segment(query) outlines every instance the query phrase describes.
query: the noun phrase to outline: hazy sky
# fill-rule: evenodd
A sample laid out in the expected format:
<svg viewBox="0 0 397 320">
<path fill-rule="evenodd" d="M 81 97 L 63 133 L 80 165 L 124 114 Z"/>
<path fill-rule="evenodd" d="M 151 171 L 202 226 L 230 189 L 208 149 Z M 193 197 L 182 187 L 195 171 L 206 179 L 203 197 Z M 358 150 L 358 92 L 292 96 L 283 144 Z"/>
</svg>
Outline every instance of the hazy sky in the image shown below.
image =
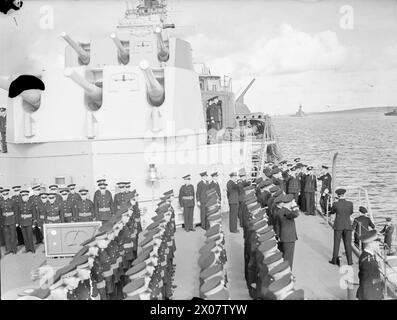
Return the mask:
<svg viewBox="0 0 397 320">
<path fill-rule="evenodd" d="M 179 32 L 192 43 L 194 59 L 210 66 L 213 74 L 226 74 L 233 77 L 233 90 L 237 91 L 254 76 L 257 80 L 247 95 L 245 101 L 253 111 L 262 111 L 272 114 L 282 114 L 294 112 L 301 103 L 305 111 L 319 111 L 390 105 L 397 105 L 397 0 L 362 0 L 350 1 L 328 0 L 263 0 L 259 1 L 239 0 L 230 1 L 174 0 L 168 2 L 171 9 L 170 18 L 179 27 Z M 64 44 L 59 36 L 60 32 L 67 31 L 71 34 L 109 34 L 123 11 L 124 1 L 31 1 L 25 1 L 25 9 L 16 15 L 18 28 L 11 18 L 0 17 L 0 74 L 27 64 L 33 59 L 45 59 L 47 63 L 61 63 Z M 50 4 L 54 9 L 54 29 L 43 31 L 38 26 L 41 5 Z M 14 35 L 11 41 L 9 35 L 10 31 Z"/>
</svg>

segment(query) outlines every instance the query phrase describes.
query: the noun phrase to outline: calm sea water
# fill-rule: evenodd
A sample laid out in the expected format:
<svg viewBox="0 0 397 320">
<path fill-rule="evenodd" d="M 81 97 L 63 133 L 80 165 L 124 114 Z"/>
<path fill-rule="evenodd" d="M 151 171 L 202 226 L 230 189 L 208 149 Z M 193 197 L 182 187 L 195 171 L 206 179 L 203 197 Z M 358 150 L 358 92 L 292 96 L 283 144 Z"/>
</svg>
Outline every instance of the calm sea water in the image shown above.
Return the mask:
<svg viewBox="0 0 397 320">
<path fill-rule="evenodd" d="M 346 114 L 313 115 L 302 118 L 290 117 L 273 117 L 274 124 L 284 158 L 291 161 L 297 157 L 301 157 L 303 163 L 312 165 L 319 169 L 323 163 L 331 166 L 333 154 L 339 152 L 337 164 L 337 185 L 360 185 L 367 189 L 374 215 L 392 214 L 397 215 L 397 117 L 389 117 L 379 113 L 364 113 Z"/>
</svg>

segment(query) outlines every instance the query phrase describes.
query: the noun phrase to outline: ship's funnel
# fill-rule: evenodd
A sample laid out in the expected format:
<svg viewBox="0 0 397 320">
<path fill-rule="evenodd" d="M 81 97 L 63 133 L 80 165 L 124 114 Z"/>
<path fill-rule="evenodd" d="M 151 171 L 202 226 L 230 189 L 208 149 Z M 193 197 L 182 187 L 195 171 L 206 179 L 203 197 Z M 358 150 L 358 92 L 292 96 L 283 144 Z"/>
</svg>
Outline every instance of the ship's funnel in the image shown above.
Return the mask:
<svg viewBox="0 0 397 320">
<path fill-rule="evenodd" d="M 161 30 L 158 26 L 155 30 L 155 33 L 157 37 L 158 49 L 158 60 L 162 62 L 164 62 L 168 61 L 169 57 L 169 51 L 165 44 L 162 35 Z"/>
<path fill-rule="evenodd" d="M 125 47 L 115 33 L 112 33 L 110 37 L 111 37 L 116 46 L 118 50 L 118 53 L 119 59 L 124 65 L 128 64 L 129 60 L 130 59 L 128 50 Z"/>
<path fill-rule="evenodd" d="M 90 60 L 90 54 L 85 50 L 78 44 L 68 35 L 64 32 L 61 35 L 64 40 L 73 48 L 78 55 L 80 60 L 82 64 L 87 65 L 89 64 Z"/>
<path fill-rule="evenodd" d="M 37 111 L 39 109 L 41 100 L 41 90 L 35 89 L 28 89 L 23 91 L 19 94 L 25 102 L 26 102 L 31 106 L 33 111 Z M 0 87 L 8 92 L 11 84 L 11 82 L 8 77 L 6 77 L 2 76 L 1 78 L 0 76 Z"/>
<path fill-rule="evenodd" d="M 64 73 L 65 75 L 66 76 L 70 78 L 81 87 L 85 90 L 86 95 L 95 103 L 98 108 L 101 106 L 102 102 L 102 89 L 95 85 L 89 82 L 84 78 L 76 72 L 70 69 L 70 68 L 66 68 Z"/>
<path fill-rule="evenodd" d="M 147 90 L 149 103 L 154 106 L 160 106 L 164 101 L 165 96 L 163 87 L 155 77 L 151 68 L 150 67 L 148 60 L 144 60 L 140 62 L 140 67 L 144 74 L 147 85 Z"/>
</svg>

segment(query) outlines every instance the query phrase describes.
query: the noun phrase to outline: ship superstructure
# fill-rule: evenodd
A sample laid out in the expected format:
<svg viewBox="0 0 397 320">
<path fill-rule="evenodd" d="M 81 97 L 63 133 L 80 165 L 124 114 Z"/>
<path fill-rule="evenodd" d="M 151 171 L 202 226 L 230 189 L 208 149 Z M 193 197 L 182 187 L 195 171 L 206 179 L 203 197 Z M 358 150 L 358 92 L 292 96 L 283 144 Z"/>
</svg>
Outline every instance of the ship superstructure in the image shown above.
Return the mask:
<svg viewBox="0 0 397 320">
<path fill-rule="evenodd" d="M 45 91 L 29 90 L 7 101 L 7 134 L 8 152 L 0 157 L 1 185 L 22 185 L 29 188 L 34 184 L 40 184 L 44 187 L 54 183 L 61 185 L 75 183 L 94 192 L 96 179 L 106 178 L 112 192 L 117 181 L 131 181 L 134 189 L 139 190 L 141 201 L 151 207 L 159 194 L 170 189 L 177 190 L 182 182 L 181 177 L 190 172 L 194 184 L 199 178 L 198 172 L 204 170 L 217 170 L 225 180 L 230 172 L 251 161 L 252 153 L 263 154 L 252 149 L 252 145 L 242 147 L 246 139 L 225 139 L 225 131 L 233 129 L 241 130 L 238 117 L 239 100 L 234 98 L 230 78 L 220 83 L 220 77 L 195 71 L 193 63 L 191 45 L 187 41 L 169 35 L 169 29 L 176 27 L 167 21 L 167 4 L 165 0 L 143 0 L 133 6 L 129 2 L 124 15 L 107 34 L 95 34 L 86 40 L 91 33 L 84 30 L 79 34 L 72 34 L 65 30 L 57 38 L 63 49 L 62 65 L 51 64 L 32 74 L 45 82 Z M 208 101 L 217 95 L 220 101 L 221 123 L 215 131 L 219 139 L 209 142 L 208 137 L 213 133 L 208 126 L 207 111 Z M 0 86 L 5 89 L 21 74 L 10 74 L 1 76 Z M 259 136 L 260 144 L 256 143 L 253 147 L 262 147 L 266 135 Z M 245 107 L 246 116 L 251 115 Z M 260 118 L 262 114 L 254 116 Z"/>
</svg>

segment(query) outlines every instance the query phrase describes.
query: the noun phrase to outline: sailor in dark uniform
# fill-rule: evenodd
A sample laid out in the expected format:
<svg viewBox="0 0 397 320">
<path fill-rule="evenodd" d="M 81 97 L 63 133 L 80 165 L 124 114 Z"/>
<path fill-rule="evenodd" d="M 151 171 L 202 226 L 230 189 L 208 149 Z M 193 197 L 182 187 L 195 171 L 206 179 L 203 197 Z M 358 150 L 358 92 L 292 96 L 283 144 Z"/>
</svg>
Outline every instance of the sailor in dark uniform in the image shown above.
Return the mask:
<svg viewBox="0 0 397 320">
<path fill-rule="evenodd" d="M 22 201 L 22 199 L 20 194 L 21 188 L 21 186 L 13 186 L 12 188 L 13 192 L 13 196 L 11 198 L 15 203 L 17 209 Z M 17 235 L 18 246 L 24 244 L 24 240 L 21 228 L 17 223 L 16 231 Z"/>
<path fill-rule="evenodd" d="M 60 203 L 62 200 L 62 198 L 59 193 L 59 189 L 58 185 L 54 184 L 55 185 L 51 185 L 49 186 L 50 192 L 54 194 L 56 198 L 56 202 Z"/>
<path fill-rule="evenodd" d="M 96 193 L 96 197 L 94 197 L 94 206 L 95 214 L 96 218 L 100 221 L 109 221 L 114 214 L 115 214 L 114 209 L 113 197 L 110 191 L 106 189 L 108 185 L 104 182 L 100 182 L 98 185 L 99 189 L 99 193 Z"/>
<path fill-rule="evenodd" d="M 353 212 L 353 203 L 349 201 L 345 200 L 344 196 L 346 192 L 346 190 L 342 188 L 336 190 L 338 201 L 334 203 L 331 209 L 330 214 L 336 214 L 333 226 L 334 232 L 334 241 L 333 256 L 331 261 L 328 261 L 332 264 L 340 265 L 339 254 L 340 241 L 343 238 L 344 245 L 347 257 L 348 265 L 353 265 L 352 256 L 352 249 L 351 245 L 352 239 L 352 226 L 351 222 L 350 217 Z"/>
<path fill-rule="evenodd" d="M 239 178 L 237 182 L 239 189 L 239 194 L 238 201 L 239 199 L 238 214 L 238 219 L 240 223 L 240 227 L 243 227 L 243 208 L 244 208 L 243 204 L 245 196 L 244 188 L 250 185 L 252 183 L 251 182 L 247 180 L 247 178 L 246 173 L 244 169 L 239 170 Z"/>
<path fill-rule="evenodd" d="M 322 165 L 322 175 L 318 178 L 322 183 L 320 193 L 321 197 L 320 198 L 320 203 L 323 213 L 327 213 L 327 207 L 329 196 L 332 192 L 331 184 L 332 180 L 330 173 L 328 171 L 329 167 L 325 165 Z"/>
<path fill-rule="evenodd" d="M 354 233 L 354 242 L 357 247 L 359 247 L 359 237 L 362 236 L 369 231 L 370 231 L 370 228 L 375 229 L 375 225 L 374 224 L 368 216 L 367 213 L 368 212 L 366 208 L 361 206 L 359 208 L 360 216 L 359 216 L 354 219 L 352 228 Z"/>
<path fill-rule="evenodd" d="M 7 153 L 6 133 L 6 109 L 3 107 L 1 107 L 0 110 L 0 148 L 1 152 L 6 153 Z"/>
<path fill-rule="evenodd" d="M 80 200 L 77 204 L 77 216 L 78 222 L 84 222 L 91 221 L 95 220 L 95 213 L 94 206 L 93 202 L 89 199 L 87 197 L 88 190 L 83 188 L 79 190 L 79 193 L 81 197 L 81 202 Z"/>
<path fill-rule="evenodd" d="M 62 197 L 60 201 L 57 201 L 56 197 L 57 193 L 49 193 L 48 198 L 48 202 L 46 205 L 46 215 L 45 222 L 46 224 L 53 223 L 63 223 L 63 217 L 60 205 L 62 201 Z"/>
<path fill-rule="evenodd" d="M 67 185 L 67 187 L 69 190 L 69 191 L 68 195 L 67 200 L 74 204 L 76 206 L 78 201 L 82 200 L 81 199 L 81 195 L 80 197 L 79 193 L 76 193 L 76 184 L 72 183 L 74 184 L 71 184 Z"/>
<path fill-rule="evenodd" d="M 376 240 L 377 236 L 376 230 L 372 230 L 367 233 L 363 235 L 360 239 L 364 246 L 364 249 L 361 254 L 359 258 L 359 287 L 356 295 L 359 300 L 383 300 L 382 282 L 380 274 L 379 266 L 376 259 L 376 254 L 379 249 L 378 244 Z"/>
<path fill-rule="evenodd" d="M 310 166 L 306 168 L 309 174 L 306 177 L 305 182 L 304 193 L 305 191 L 306 206 L 307 214 L 310 215 L 315 215 L 315 193 L 317 190 L 317 181 L 316 177 L 313 173 L 313 168 L 314 167 Z"/>
<path fill-rule="evenodd" d="M 114 199 L 114 206 L 116 212 L 119 208 L 120 210 L 121 205 L 127 201 L 127 199 L 125 191 L 125 183 L 123 182 L 119 182 L 115 185 L 117 185 L 118 189 L 119 192 L 115 194 Z"/>
<path fill-rule="evenodd" d="M 97 183 L 98 188 L 95 192 L 93 198 L 93 200 L 92 200 L 94 204 L 96 203 L 97 199 L 100 195 L 101 193 L 100 188 L 100 184 L 105 183 L 106 185 L 106 179 L 100 179 L 96 181 Z"/>
<path fill-rule="evenodd" d="M 185 181 L 185 185 L 182 185 L 179 191 L 179 205 L 183 208 L 183 212 L 185 231 L 195 231 L 193 223 L 193 216 L 195 200 L 194 187 L 190 182 L 191 176 L 186 174 L 183 178 Z"/>
<path fill-rule="evenodd" d="M 18 246 L 16 230 L 17 218 L 17 207 L 15 202 L 10 198 L 9 193 L 10 189 L 4 189 L 0 192 L 2 192 L 3 199 L 0 203 L 0 213 L 1 219 L 0 223 L 2 224 L 4 236 L 6 251 L 5 255 L 11 253 L 17 254 L 17 244 Z"/>
<path fill-rule="evenodd" d="M 25 248 L 25 252 L 29 252 L 35 253 L 34 243 L 33 238 L 33 224 L 34 212 L 31 201 L 29 203 L 29 190 L 21 190 L 20 194 L 21 196 L 21 201 L 18 205 L 18 224 L 20 225 L 23 237 Z"/>
<path fill-rule="evenodd" d="M 386 223 L 384 227 L 381 232 L 379 233 L 384 234 L 384 243 L 386 246 L 386 250 L 387 250 L 389 255 L 393 254 L 392 241 L 394 230 L 394 226 L 391 221 L 392 219 L 389 217 L 386 218 Z"/>
<path fill-rule="evenodd" d="M 290 174 L 287 178 L 286 180 L 287 184 L 287 192 L 288 194 L 292 194 L 296 203 L 298 202 L 298 198 L 301 190 L 301 184 L 300 179 L 297 172 L 295 167 L 292 167 L 290 170 Z"/>
<path fill-rule="evenodd" d="M 299 198 L 299 204 L 298 202 L 299 207 L 302 212 L 307 212 L 307 204 L 305 194 L 306 176 L 307 178 L 306 167 L 308 166 L 298 163 L 296 167 L 300 169 L 300 171 L 298 174 L 299 178 L 301 182 L 301 188 Z"/>
<path fill-rule="evenodd" d="M 207 179 L 208 176 L 206 171 L 201 173 L 200 174 L 200 175 L 202 179 L 197 185 L 196 193 L 196 197 L 197 203 L 200 209 L 200 215 L 201 227 L 205 230 L 209 229 L 208 228 L 208 223 L 206 220 L 206 205 L 207 201 L 206 192 L 208 190 L 209 186 Z"/>
<path fill-rule="evenodd" d="M 60 192 L 61 198 L 62 196 L 62 200 L 60 203 L 60 207 L 62 214 L 64 220 L 62 221 L 66 223 L 73 222 L 77 221 L 77 208 L 71 197 L 69 197 L 69 190 L 67 189 L 61 189 Z"/>
<path fill-rule="evenodd" d="M 275 221 L 274 228 L 277 235 L 278 236 L 280 251 L 283 252 L 283 256 L 284 260 L 288 261 L 292 270 L 294 253 L 295 243 L 297 239 L 297 235 L 295 223 L 295 218 L 299 217 L 299 210 L 297 205 L 292 194 L 287 195 L 281 195 L 283 204 L 281 209 L 275 214 Z"/>
<path fill-rule="evenodd" d="M 37 205 L 36 213 L 35 218 L 37 224 L 38 230 L 36 234 L 36 244 L 42 243 L 43 239 L 43 226 L 45 222 L 47 213 L 46 208 L 47 208 L 48 198 L 48 194 L 46 193 L 40 193 L 40 200 Z"/>
<path fill-rule="evenodd" d="M 237 183 L 237 174 L 233 172 L 233 173 L 230 174 L 230 179 L 227 183 L 227 194 L 229 205 L 229 224 L 230 232 L 233 233 L 238 233 L 237 226 L 238 211 L 239 203 L 239 187 Z"/>
<path fill-rule="evenodd" d="M 215 189 L 219 199 L 220 202 L 221 200 L 221 191 L 220 186 L 218 180 L 218 172 L 213 172 L 211 175 L 212 180 L 209 184 L 209 189 Z"/>
</svg>

